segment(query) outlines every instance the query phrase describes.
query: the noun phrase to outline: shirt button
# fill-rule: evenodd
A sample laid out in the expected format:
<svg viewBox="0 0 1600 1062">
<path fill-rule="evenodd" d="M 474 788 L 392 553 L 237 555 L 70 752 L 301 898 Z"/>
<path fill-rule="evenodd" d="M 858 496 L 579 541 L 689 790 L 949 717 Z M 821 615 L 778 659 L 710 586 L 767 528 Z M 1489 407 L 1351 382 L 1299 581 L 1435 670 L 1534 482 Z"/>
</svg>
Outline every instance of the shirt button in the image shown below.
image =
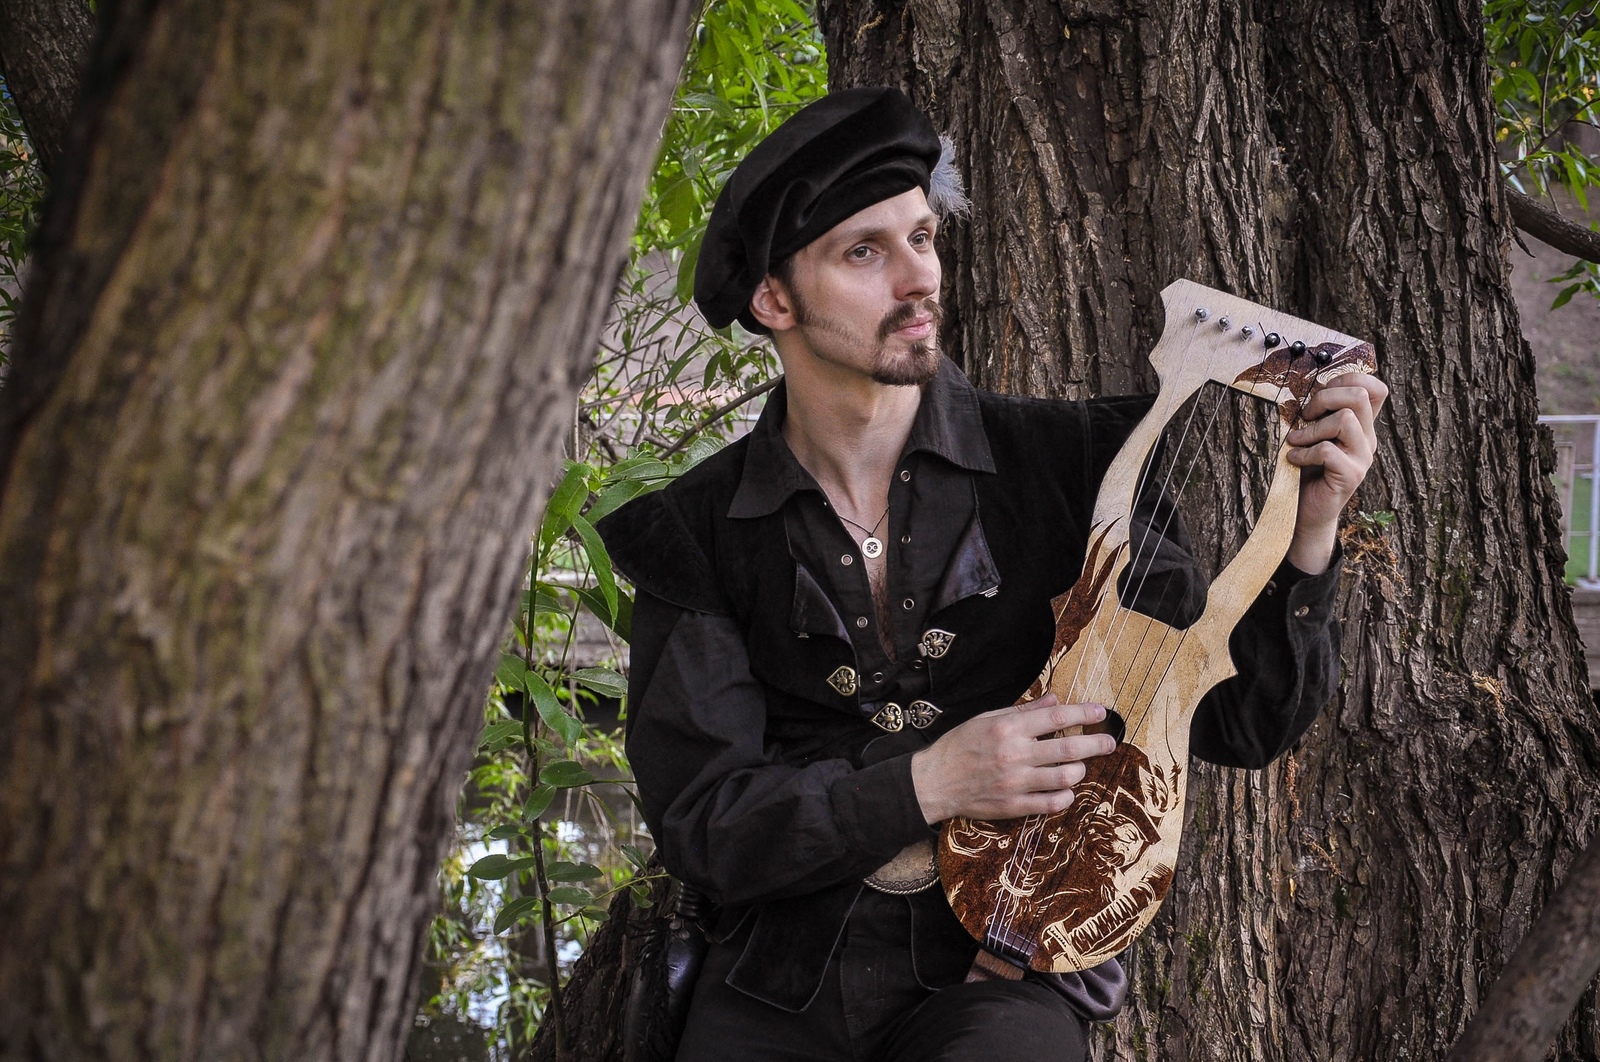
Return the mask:
<svg viewBox="0 0 1600 1062">
<path fill-rule="evenodd" d="M 906 610 L 913 610 L 915 603 L 912 598 L 905 598 L 902 603 L 902 607 Z"/>
<path fill-rule="evenodd" d="M 899 475 L 900 480 L 903 482 L 907 482 L 911 479 L 911 474 L 909 470 L 902 470 Z"/>
<path fill-rule="evenodd" d="M 840 561 L 841 564 L 847 566 L 853 564 L 853 555 L 847 553 L 841 556 Z"/>
<path fill-rule="evenodd" d="M 866 628 L 869 622 L 868 617 L 864 616 L 858 616 L 855 622 L 858 628 Z"/>
<path fill-rule="evenodd" d="M 1298 618 L 1304 618 L 1308 616 L 1310 610 L 1308 606 L 1302 606 L 1294 611 L 1294 615 Z"/>
<path fill-rule="evenodd" d="M 908 545 L 911 541 L 911 535 L 908 533 L 902 535 L 900 541 L 902 545 Z"/>
</svg>

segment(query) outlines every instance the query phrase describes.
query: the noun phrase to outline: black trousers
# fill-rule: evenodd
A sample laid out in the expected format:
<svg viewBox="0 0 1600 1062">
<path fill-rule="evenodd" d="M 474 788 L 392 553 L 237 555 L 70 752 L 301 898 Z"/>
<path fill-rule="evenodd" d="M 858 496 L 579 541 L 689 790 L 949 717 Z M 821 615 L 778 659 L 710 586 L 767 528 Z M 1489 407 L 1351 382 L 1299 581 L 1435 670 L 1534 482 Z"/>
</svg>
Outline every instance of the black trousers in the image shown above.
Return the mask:
<svg viewBox="0 0 1600 1062">
<path fill-rule="evenodd" d="M 858 903 L 818 993 L 803 1012 L 792 1013 L 761 1002 L 728 986 L 724 980 L 743 948 L 744 934 L 710 950 L 698 981 L 677 1062 L 801 1062 L 1086 1062 L 1087 1050 L 1086 1024 L 1052 988 L 1031 981 L 962 983 L 963 970 L 951 970 L 941 978 L 949 983 L 923 985 L 913 968 L 910 947 L 910 915 L 905 899 L 866 892 Z"/>
</svg>

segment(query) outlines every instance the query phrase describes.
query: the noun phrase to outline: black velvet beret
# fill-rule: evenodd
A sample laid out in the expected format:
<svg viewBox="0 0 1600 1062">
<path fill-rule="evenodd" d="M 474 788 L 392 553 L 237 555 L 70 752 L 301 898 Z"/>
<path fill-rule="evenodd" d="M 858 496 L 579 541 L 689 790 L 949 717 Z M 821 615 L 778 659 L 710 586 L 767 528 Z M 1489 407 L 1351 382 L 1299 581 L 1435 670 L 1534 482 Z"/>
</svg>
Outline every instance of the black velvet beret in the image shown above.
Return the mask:
<svg viewBox="0 0 1600 1062">
<path fill-rule="evenodd" d="M 749 299 L 772 265 L 799 250 L 858 211 L 917 187 L 926 192 L 941 151 L 941 142 L 930 121 L 896 88 L 859 88 L 835 92 L 802 108 L 756 146 L 732 173 L 715 202 L 695 266 L 694 300 L 711 326 L 721 328 L 737 319 L 754 333 L 768 331 L 748 312 Z"/>
</svg>

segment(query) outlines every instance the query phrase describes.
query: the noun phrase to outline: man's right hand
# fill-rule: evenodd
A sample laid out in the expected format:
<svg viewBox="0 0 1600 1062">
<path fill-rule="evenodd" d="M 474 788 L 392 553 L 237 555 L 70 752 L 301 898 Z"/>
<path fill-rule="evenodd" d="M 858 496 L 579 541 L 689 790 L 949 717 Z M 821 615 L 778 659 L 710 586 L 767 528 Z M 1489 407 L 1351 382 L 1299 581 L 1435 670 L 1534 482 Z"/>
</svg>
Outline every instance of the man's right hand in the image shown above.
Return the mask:
<svg viewBox="0 0 1600 1062">
<path fill-rule="evenodd" d="M 1105 708 L 1096 704 L 1060 704 L 1053 693 L 1038 700 L 978 715 L 947 733 L 911 758 L 914 788 L 926 821 L 931 825 L 956 817 L 986 820 L 1002 820 L 1064 810 L 1073 800 L 1072 788 L 1086 775 L 1083 760 L 1113 751 L 1117 742 L 1110 734 L 1083 734 L 1061 738 L 1046 736 L 1066 728 L 1098 722 L 1105 717 Z"/>
</svg>

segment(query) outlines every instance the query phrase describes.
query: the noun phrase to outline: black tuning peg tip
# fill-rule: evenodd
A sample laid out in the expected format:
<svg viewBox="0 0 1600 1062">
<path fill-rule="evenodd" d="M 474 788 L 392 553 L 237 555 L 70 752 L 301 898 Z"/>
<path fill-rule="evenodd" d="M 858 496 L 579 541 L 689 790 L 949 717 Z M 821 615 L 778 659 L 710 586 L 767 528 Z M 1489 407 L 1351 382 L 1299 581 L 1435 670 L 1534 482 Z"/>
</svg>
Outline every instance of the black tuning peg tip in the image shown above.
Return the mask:
<svg viewBox="0 0 1600 1062">
<path fill-rule="evenodd" d="M 1266 347 L 1269 351 L 1277 347 L 1281 342 L 1281 338 L 1279 334 L 1275 332 L 1268 332 L 1264 337 L 1264 342 Z"/>
<path fill-rule="evenodd" d="M 1333 359 L 1333 352 L 1324 348 L 1319 350 L 1315 353 L 1314 358 L 1316 365 L 1320 367 L 1324 367 L 1331 363 Z"/>
<path fill-rule="evenodd" d="M 1305 342 L 1298 340 L 1290 344 L 1290 349 L 1292 356 L 1297 357 L 1304 355 L 1307 349 Z"/>
</svg>

